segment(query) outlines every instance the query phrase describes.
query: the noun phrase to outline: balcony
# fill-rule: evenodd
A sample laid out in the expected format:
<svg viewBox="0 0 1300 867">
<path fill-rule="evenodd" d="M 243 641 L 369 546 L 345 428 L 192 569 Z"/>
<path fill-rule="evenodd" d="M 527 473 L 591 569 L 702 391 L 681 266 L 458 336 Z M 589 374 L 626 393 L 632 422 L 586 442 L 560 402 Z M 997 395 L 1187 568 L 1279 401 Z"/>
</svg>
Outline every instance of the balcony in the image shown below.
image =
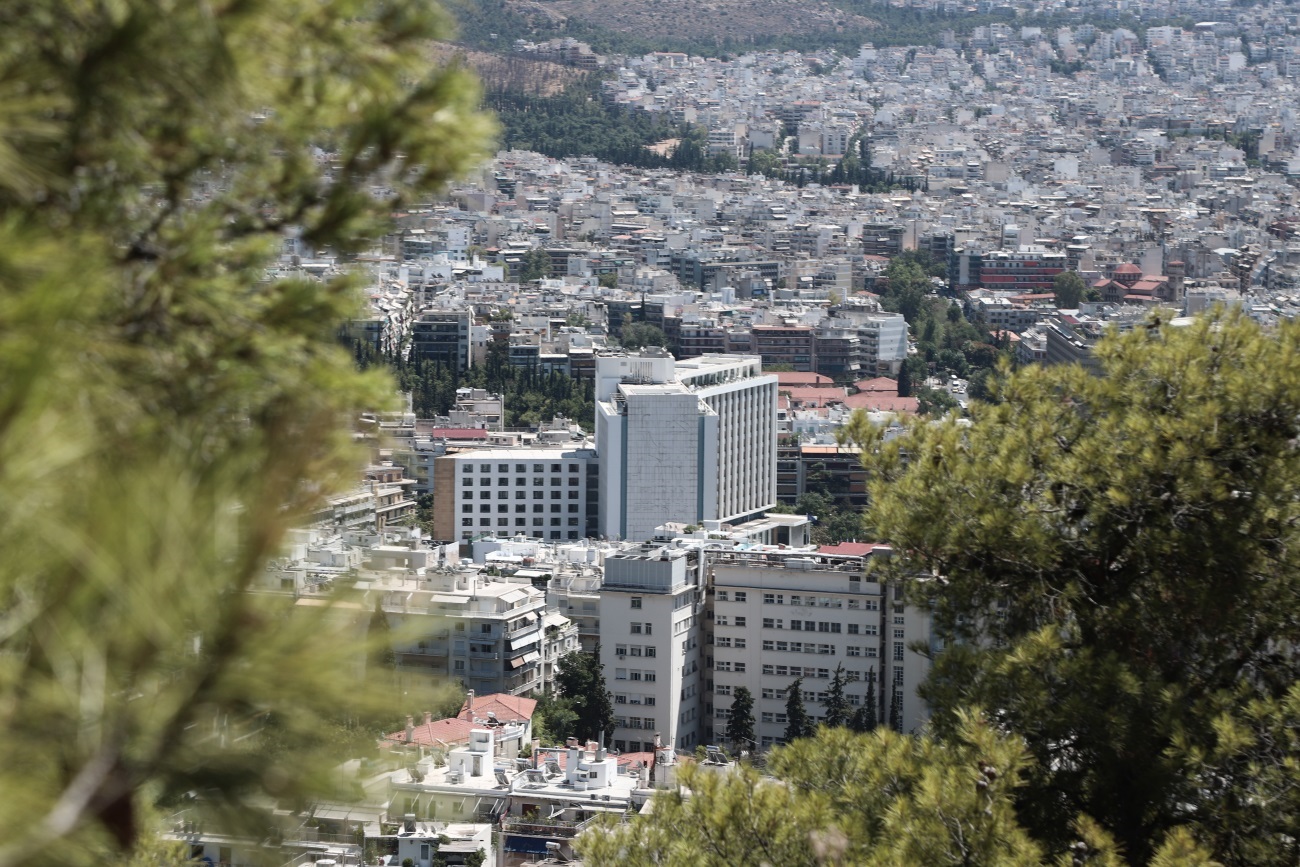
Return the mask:
<svg viewBox="0 0 1300 867">
<path fill-rule="evenodd" d="M 563 839 L 569 839 L 575 837 L 590 825 L 595 819 L 588 819 L 576 822 L 563 820 L 546 820 L 536 816 L 510 816 L 503 819 L 502 832 L 508 834 Z"/>
</svg>

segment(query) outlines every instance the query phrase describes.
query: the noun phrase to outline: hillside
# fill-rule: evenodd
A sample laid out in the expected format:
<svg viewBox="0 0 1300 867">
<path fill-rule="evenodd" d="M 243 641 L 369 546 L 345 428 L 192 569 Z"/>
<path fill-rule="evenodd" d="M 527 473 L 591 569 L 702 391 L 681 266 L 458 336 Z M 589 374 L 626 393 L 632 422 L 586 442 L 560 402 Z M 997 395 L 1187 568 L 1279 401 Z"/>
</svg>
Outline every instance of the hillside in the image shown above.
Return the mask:
<svg viewBox="0 0 1300 867">
<path fill-rule="evenodd" d="M 651 41 L 670 35 L 674 39 L 692 42 L 727 44 L 761 43 L 780 38 L 865 30 L 875 26 L 871 19 L 839 9 L 822 0 L 686 0 L 554 0 L 545 4 L 535 3 L 583 24 Z"/>
</svg>

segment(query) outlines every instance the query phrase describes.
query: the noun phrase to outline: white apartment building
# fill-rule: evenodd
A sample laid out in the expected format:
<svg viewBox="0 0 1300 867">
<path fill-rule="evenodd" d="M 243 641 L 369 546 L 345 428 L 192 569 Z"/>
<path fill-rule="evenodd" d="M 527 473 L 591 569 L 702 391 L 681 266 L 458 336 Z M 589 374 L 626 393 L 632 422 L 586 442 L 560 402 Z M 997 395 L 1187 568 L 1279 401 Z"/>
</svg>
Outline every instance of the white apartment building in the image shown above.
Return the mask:
<svg viewBox="0 0 1300 867">
<path fill-rule="evenodd" d="M 878 720 L 907 732 L 917 729 L 929 715 L 915 691 L 928 672 L 929 660 L 908 647 L 914 642 L 931 643 L 930 612 L 904 606 L 891 587 L 863 579 L 864 558 L 766 549 L 717 553 L 709 556 L 710 596 L 706 660 L 711 666 L 710 695 L 705 735 L 713 743 L 723 738 L 734 690 L 746 686 L 754 697 L 755 733 L 761 748 L 782 741 L 786 723 L 786 690 L 796 678 L 803 678 L 804 702 L 812 719 L 824 717 L 824 701 L 837 665 L 842 665 L 849 680 L 845 690 L 850 704 L 856 708 L 869 701 L 873 676 Z"/>
<path fill-rule="evenodd" d="M 549 540 L 577 540 L 597 535 L 596 453 L 586 443 L 573 446 L 478 449 L 444 455 L 434 459 L 434 537 L 443 540 L 464 540 L 487 535 L 515 537 L 520 535 Z"/>
<path fill-rule="evenodd" d="M 739 524 L 773 507 L 776 502 L 776 452 L 777 376 L 763 374 L 758 356 L 708 355 L 676 362 L 663 350 L 643 350 L 639 355 L 609 355 L 596 358 L 596 445 L 599 456 L 599 528 L 606 537 L 637 541 L 652 538 L 655 528 L 670 522 L 702 523 L 708 520 Z"/>
<path fill-rule="evenodd" d="M 600 602 L 601 660 L 614 703 L 616 725 L 611 746 L 622 752 L 653 751 L 657 737 L 663 746 L 692 751 L 699 744 L 705 688 L 700 627 L 703 605 L 698 554 L 672 544 L 648 545 L 607 558 Z"/>
<path fill-rule="evenodd" d="M 376 595 L 395 639 L 392 647 L 399 672 L 454 679 L 479 695 L 502 692 L 517 695 L 548 691 L 555 659 L 578 648 L 578 628 L 565 616 L 548 610 L 545 592 L 522 579 L 503 579 L 468 569 L 426 567 L 426 551 L 412 550 L 405 565 L 390 559 L 391 566 L 357 583 L 366 605 L 373 608 Z"/>
</svg>

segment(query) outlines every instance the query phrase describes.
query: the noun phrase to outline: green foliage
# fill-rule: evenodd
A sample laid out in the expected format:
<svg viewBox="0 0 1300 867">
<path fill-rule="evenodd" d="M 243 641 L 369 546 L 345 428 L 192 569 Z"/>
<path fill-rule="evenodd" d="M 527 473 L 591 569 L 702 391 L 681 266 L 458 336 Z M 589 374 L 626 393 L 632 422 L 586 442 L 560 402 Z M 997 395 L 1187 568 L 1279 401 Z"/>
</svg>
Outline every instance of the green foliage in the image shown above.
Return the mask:
<svg viewBox="0 0 1300 867">
<path fill-rule="evenodd" d="M 550 255 L 542 247 L 532 247 L 524 255 L 521 264 L 520 282 L 525 283 L 551 276 L 552 263 Z"/>
<path fill-rule="evenodd" d="M 787 723 L 783 738 L 787 743 L 811 736 L 814 732 L 814 726 L 804 704 L 802 694 L 802 678 L 796 678 L 786 690 L 786 707 Z"/>
<path fill-rule="evenodd" d="M 748 750 L 756 747 L 755 738 L 754 700 L 749 688 L 741 686 L 735 689 L 726 728 L 726 737 L 737 750 Z"/>
<path fill-rule="evenodd" d="M 839 663 L 835 671 L 827 692 L 827 698 L 824 704 L 825 714 L 823 724 L 830 727 L 842 727 L 848 725 L 852 714 L 852 709 L 844 692 L 845 680 L 843 665 Z"/>
<path fill-rule="evenodd" d="M 614 730 L 614 713 L 612 696 L 607 688 L 598 648 L 592 653 L 575 651 L 560 657 L 557 665 L 555 682 L 558 696 L 565 701 L 576 717 L 573 723 L 574 736 L 584 741 L 590 740 L 604 743 Z"/>
<path fill-rule="evenodd" d="M 667 347 L 668 341 L 662 329 L 652 324 L 641 322 L 637 322 L 624 325 L 620 341 L 623 346 L 628 349 L 637 349 L 647 346 Z"/>
<path fill-rule="evenodd" d="M 1054 278 L 1053 285 L 1055 304 L 1058 309 L 1077 309 L 1083 299 L 1088 288 L 1085 282 L 1077 272 L 1071 271 L 1063 271 Z"/>
<path fill-rule="evenodd" d="M 562 744 L 570 737 L 575 737 L 578 715 L 569 700 L 552 694 L 534 695 L 538 702 L 533 716 L 533 736 L 544 746 Z"/>
<path fill-rule="evenodd" d="M 1139 863 L 1152 859 L 1155 842 L 1171 829 L 1186 825 L 1225 865 L 1293 864 L 1300 835 L 1300 810 L 1290 794 L 1299 782 L 1291 749 L 1300 661 L 1286 649 L 1299 639 L 1297 545 L 1300 414 L 1300 326 L 1286 321 L 1267 334 L 1239 313 L 1219 313 L 1184 328 L 1143 328 L 1099 344 L 1100 377 L 1074 367 L 1030 367 L 1010 375 L 997 388 L 998 404 L 974 404 L 968 429 L 953 421 L 913 426 L 905 440 L 878 447 L 867 423 L 856 424 L 872 473 L 870 521 L 882 539 L 909 553 L 898 569 L 943 577 L 919 590 L 934 606 L 936 629 L 948 642 L 925 689 L 937 732 L 949 736 L 961 722 L 954 709 L 976 702 L 1024 737 L 1037 761 L 1020 800 L 1021 821 L 1054 849 L 1067 843 L 1075 816 L 1089 814 Z"/>
<path fill-rule="evenodd" d="M 369 247 L 388 226 L 390 214 L 478 161 L 490 128 L 466 73 L 427 67 L 422 46 L 443 32 L 443 17 L 424 2 L 153 3 L 136 0 L 96 4 L 14 0 L 0 9 L 0 83 L 0 368 L 0 612 L 0 864 L 128 862 L 155 845 L 144 832 L 156 806 L 197 790 L 216 808 L 241 808 L 256 794 L 290 798 L 332 790 L 331 767 L 319 745 L 323 719 L 366 714 L 370 690 L 357 677 L 369 612 L 363 607 L 306 607 L 250 594 L 287 531 L 357 472 L 348 423 L 361 408 L 383 408 L 392 383 L 375 371 L 362 372 L 333 335 L 355 311 L 352 280 L 268 279 L 266 266 L 293 229 L 311 246 L 346 254 Z M 269 763 L 254 737 L 231 744 L 270 720 L 286 735 L 287 751 Z"/>
<path fill-rule="evenodd" d="M 578 839 L 579 855 L 590 867 L 672 865 L 707 867 L 760 864 L 812 867 L 819 865 L 861 865 L 865 867 L 1048 867 L 1085 863 L 1102 867 L 1123 867 L 1114 841 L 1095 823 L 1082 816 L 1072 829 L 1072 853 L 1061 860 L 1051 859 L 1018 821 L 1014 804 L 1033 761 L 1021 741 L 999 733 L 977 714 L 964 714 L 953 737 L 944 744 L 928 736 L 905 736 L 883 729 L 867 734 L 823 728 L 814 736 L 774 750 L 767 761 L 771 779 L 745 767 L 721 774 L 688 764 L 680 769 L 676 787 L 656 794 L 652 811 L 621 824 L 613 820 L 594 827 Z M 1159 854 L 1164 863 L 1208 865 L 1206 854 L 1186 835 L 1172 835 Z"/>
<path fill-rule="evenodd" d="M 407 360 L 401 357 L 386 360 L 396 375 L 400 390 L 411 393 L 414 412 L 422 419 L 446 414 L 455 404 L 457 389 L 466 387 L 481 388 L 503 395 L 505 404 L 505 424 L 509 427 L 535 426 L 561 415 L 589 428 L 594 419 L 594 384 L 589 381 L 580 381 L 558 372 L 540 374 L 530 368 L 509 365 L 506 344 L 496 343 L 489 346 L 487 364 L 466 370 L 461 370 L 428 360 Z"/>
</svg>

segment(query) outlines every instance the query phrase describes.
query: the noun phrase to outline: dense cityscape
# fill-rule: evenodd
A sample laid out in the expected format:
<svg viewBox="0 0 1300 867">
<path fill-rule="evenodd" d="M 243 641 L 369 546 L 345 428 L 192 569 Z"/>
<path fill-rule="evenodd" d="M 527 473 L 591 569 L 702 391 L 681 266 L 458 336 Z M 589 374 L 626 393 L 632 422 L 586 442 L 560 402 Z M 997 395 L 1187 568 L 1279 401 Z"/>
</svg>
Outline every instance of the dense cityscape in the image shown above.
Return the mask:
<svg viewBox="0 0 1300 867">
<path fill-rule="evenodd" d="M 0 541 L 6 551 L 0 644 L 0 862 L 521 867 L 526 864 L 1287 865 L 1300 853 L 1297 502 L 1300 425 L 1300 9 L 1287 2 L 934 2 L 813 4 L 801 29 L 719 33 L 715 52 L 683 29 L 651 45 L 618 3 L 604 22 L 581 2 L 465 3 L 459 43 L 439 42 L 434 85 L 412 88 L 445 22 L 426 7 L 329 19 L 319 54 L 294 41 L 315 26 L 310 1 L 211 39 L 203 16 L 152 29 L 89 14 L 65 32 L 29 9 L 12 17 L 32 39 L 0 57 L 0 81 L 34 101 L 0 126 L 0 351 L 10 381 L 0 400 Z M 259 70 L 267 45 L 302 60 L 303 71 Z M 695 11 L 664 1 L 662 15 L 740 15 L 726 2 Z M 39 78 L 69 89 L 44 103 Z"/>
</svg>

